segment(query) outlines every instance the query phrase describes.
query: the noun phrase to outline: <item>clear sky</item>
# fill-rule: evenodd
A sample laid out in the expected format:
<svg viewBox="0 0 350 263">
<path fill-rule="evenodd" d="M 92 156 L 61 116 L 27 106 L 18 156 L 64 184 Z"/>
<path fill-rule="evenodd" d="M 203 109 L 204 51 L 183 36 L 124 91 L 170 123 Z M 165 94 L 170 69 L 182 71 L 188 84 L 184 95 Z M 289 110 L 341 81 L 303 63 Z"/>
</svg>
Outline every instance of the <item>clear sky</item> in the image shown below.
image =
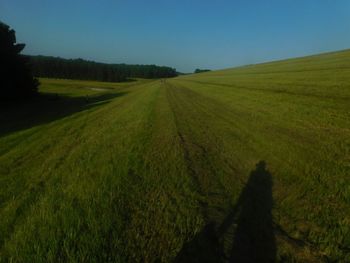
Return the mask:
<svg viewBox="0 0 350 263">
<path fill-rule="evenodd" d="M 81 58 L 110 63 L 125 63 L 154 64 L 171 66 L 182 72 L 191 72 L 196 68 L 218 69 L 316 53 L 350 48 L 350 0 L 193 0 L 25 0 L 0 0 L 0 20 L 8 24 L 16 30 L 18 41 L 26 43 L 25 53 L 59 56 L 67 58 Z"/>
</svg>

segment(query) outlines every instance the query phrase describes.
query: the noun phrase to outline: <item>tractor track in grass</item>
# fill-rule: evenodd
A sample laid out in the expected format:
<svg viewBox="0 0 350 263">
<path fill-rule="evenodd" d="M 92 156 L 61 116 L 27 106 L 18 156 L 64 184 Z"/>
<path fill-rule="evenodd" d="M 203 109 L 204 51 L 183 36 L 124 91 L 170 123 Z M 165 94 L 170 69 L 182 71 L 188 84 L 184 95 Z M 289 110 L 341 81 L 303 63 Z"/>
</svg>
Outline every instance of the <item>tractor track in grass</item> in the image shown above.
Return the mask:
<svg viewBox="0 0 350 263">
<path fill-rule="evenodd" d="M 229 199 L 223 187 L 215 177 L 216 175 L 215 168 L 208 158 L 210 152 L 215 147 L 215 143 L 211 143 L 214 137 L 209 138 L 206 144 L 198 143 L 191 135 L 189 131 L 182 130 L 180 122 L 184 121 L 179 110 L 183 107 L 180 105 L 181 99 L 177 97 L 172 90 L 178 87 L 174 87 L 170 84 L 166 83 L 167 94 L 167 98 L 174 116 L 178 136 L 184 153 L 184 157 L 188 171 L 198 188 L 198 191 L 203 198 L 201 202 L 202 209 L 205 220 L 211 222 L 217 222 L 223 215 L 223 208 L 228 206 L 227 202 Z"/>
</svg>

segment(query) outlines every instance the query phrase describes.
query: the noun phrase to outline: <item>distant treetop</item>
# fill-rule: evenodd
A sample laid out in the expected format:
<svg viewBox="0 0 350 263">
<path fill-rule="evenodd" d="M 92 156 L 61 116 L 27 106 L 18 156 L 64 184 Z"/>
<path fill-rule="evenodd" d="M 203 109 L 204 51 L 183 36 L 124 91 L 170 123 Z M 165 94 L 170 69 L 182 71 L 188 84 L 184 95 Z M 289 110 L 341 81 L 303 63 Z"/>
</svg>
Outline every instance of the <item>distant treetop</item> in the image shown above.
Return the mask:
<svg viewBox="0 0 350 263">
<path fill-rule="evenodd" d="M 201 73 L 210 71 L 212 70 L 206 69 L 197 69 L 193 72 L 196 73 Z"/>
</svg>

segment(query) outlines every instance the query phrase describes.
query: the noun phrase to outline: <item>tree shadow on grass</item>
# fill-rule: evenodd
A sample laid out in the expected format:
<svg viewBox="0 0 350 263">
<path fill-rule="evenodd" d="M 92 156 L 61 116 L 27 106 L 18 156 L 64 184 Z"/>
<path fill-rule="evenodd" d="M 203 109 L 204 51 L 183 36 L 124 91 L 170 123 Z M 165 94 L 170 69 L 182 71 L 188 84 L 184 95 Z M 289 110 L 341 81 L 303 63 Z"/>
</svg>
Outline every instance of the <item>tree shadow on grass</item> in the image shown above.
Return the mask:
<svg viewBox="0 0 350 263">
<path fill-rule="evenodd" d="M 183 248 L 178 255 L 175 261 L 180 262 L 250 262 L 257 262 L 261 263 L 268 262 L 275 262 L 276 250 L 275 238 L 273 231 L 273 223 L 271 211 L 273 203 L 272 194 L 272 179 L 264 161 L 260 161 L 256 166 L 256 169 L 251 172 L 247 183 L 240 195 L 236 205 L 220 224 L 215 227 L 215 223 L 210 223 L 198 234 L 189 243 L 185 244 Z M 224 243 L 229 243 L 231 249 L 227 249 Z M 231 229 L 233 233 L 231 240 L 227 240 L 230 236 Z"/>
<path fill-rule="evenodd" d="M 127 92 L 120 92 L 118 93 L 107 93 L 96 95 L 73 97 L 62 95 L 43 93 L 36 97 L 26 101 L 5 101 L 0 102 L 0 138 L 14 132 L 34 127 L 38 125 L 45 124 L 71 115 L 83 111 L 96 107 L 109 102 L 112 99 L 125 95 Z"/>
</svg>

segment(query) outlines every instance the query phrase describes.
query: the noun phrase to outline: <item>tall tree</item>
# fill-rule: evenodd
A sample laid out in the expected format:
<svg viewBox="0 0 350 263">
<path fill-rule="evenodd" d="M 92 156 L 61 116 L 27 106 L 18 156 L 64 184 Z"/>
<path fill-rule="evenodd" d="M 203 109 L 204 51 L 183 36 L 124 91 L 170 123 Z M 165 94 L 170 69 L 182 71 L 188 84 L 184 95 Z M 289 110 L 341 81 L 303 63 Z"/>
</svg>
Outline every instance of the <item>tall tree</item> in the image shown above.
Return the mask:
<svg viewBox="0 0 350 263">
<path fill-rule="evenodd" d="M 19 54 L 25 48 L 25 44 L 16 43 L 15 31 L 5 24 L 0 21 L 0 98 L 22 98 L 32 96 L 37 93 L 37 89 L 39 82 L 32 75 L 32 74 L 29 62 L 29 57 Z"/>
</svg>

